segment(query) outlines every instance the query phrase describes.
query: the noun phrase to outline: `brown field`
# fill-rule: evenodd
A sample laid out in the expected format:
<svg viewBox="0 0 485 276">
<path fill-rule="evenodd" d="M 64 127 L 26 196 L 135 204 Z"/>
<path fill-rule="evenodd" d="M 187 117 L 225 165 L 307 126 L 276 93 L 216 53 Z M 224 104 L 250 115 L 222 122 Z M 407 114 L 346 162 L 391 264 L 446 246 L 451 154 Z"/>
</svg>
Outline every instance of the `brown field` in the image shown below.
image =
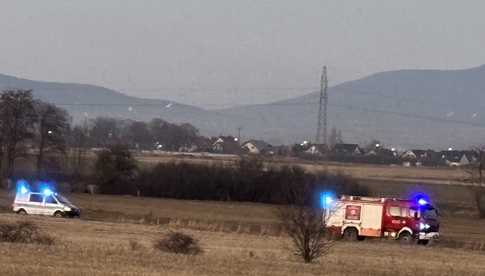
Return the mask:
<svg viewBox="0 0 485 276">
<path fill-rule="evenodd" d="M 369 241 L 354 243 L 337 242 L 329 255 L 312 265 L 304 264 L 287 249 L 292 245 L 281 231 L 275 215 L 276 206 L 250 203 L 196 201 L 99 195 L 74 194 L 68 195 L 83 211 L 82 220 L 32 217 L 22 217 L 9 213 L 9 206 L 12 201 L 12 195 L 0 190 L 0 222 L 8 221 L 31 220 L 56 239 L 54 246 L 0 243 L 0 275 L 297 275 L 485 275 L 485 221 L 476 220 L 476 211 L 469 187 L 460 185 L 464 174 L 462 170 L 454 169 L 410 168 L 349 164 L 298 162 L 309 171 L 327 170 L 352 175 L 369 188 L 373 195 L 403 197 L 416 190 L 427 192 L 442 211 L 442 241 L 433 247 L 401 246 L 393 242 Z M 177 229 L 190 234 L 199 240 L 204 251 L 201 256 L 184 256 L 158 252 L 153 247 L 154 242 L 168 232 Z M 202 163 L 215 163 L 234 164 L 235 159 L 144 156 L 137 159 L 144 164 L 178 161 Z M 142 244 L 140 249 L 134 250 L 130 247 L 130 240 Z M 272 160 L 266 164 L 279 165 L 294 163 Z"/>
<path fill-rule="evenodd" d="M 0 205 L 6 213 L 0 214 L 0 222 L 7 221 L 30 220 L 39 225 L 43 231 L 55 237 L 56 241 L 54 246 L 0 243 L 0 275 L 296 275 L 472 275 L 485 275 L 485 221 L 477 221 L 467 216 L 453 215 L 444 217 L 442 226 L 443 242 L 435 247 L 401 246 L 393 242 L 370 241 L 354 243 L 337 242 L 330 255 L 311 265 L 304 264 L 289 251 L 290 244 L 288 239 L 280 233 L 263 232 L 261 228 L 244 228 L 248 225 L 273 225 L 277 223 L 274 214 L 276 207 L 264 204 L 208 202 L 98 195 L 71 194 L 70 198 L 84 210 L 83 219 L 61 219 L 30 216 L 24 217 L 7 213 L 12 196 L 0 191 Z M 165 233 L 177 228 L 196 237 L 201 243 L 204 253 L 198 256 L 183 256 L 157 252 L 152 244 Z M 129 244 L 131 240 L 141 244 L 141 248 L 133 251 Z M 213 227 L 233 223 L 240 227 Z"/>
<path fill-rule="evenodd" d="M 396 165 L 382 165 L 360 164 L 329 162 L 317 162 L 305 161 L 300 159 L 284 158 L 265 159 L 265 163 L 270 166 L 297 165 L 302 167 L 309 172 L 319 172 L 324 171 L 344 173 L 359 179 L 382 181 L 388 181 L 408 183 L 418 183 L 448 185 L 461 185 L 466 184 L 462 181 L 468 177 L 463 169 L 442 167 L 438 168 L 424 167 L 404 167 Z M 146 165 L 168 162 L 185 162 L 197 164 L 213 164 L 234 165 L 239 158 L 236 156 L 229 156 L 225 157 L 218 155 L 213 157 L 182 155 L 172 155 L 137 155 L 137 160 Z"/>
<path fill-rule="evenodd" d="M 16 215 L 2 214 L 0 221 L 27 219 L 36 223 L 42 230 L 56 238 L 56 243 L 51 246 L 0 243 L 0 275 L 297 275 L 469 275 L 482 275 L 485 270 L 485 254 L 468 250 L 411 246 L 400 246 L 394 243 L 384 242 L 337 243 L 330 254 L 315 264 L 304 264 L 286 249 L 290 246 L 286 238 L 266 236 L 206 231 L 184 230 L 198 239 L 204 251 L 202 255 L 194 256 L 173 255 L 156 251 L 152 244 L 171 228 L 166 226 L 145 225 L 126 223 L 114 223 L 64 219 L 32 217 L 22 218 Z M 130 241 L 137 241 L 142 247 L 134 251 L 129 245 Z"/>
</svg>

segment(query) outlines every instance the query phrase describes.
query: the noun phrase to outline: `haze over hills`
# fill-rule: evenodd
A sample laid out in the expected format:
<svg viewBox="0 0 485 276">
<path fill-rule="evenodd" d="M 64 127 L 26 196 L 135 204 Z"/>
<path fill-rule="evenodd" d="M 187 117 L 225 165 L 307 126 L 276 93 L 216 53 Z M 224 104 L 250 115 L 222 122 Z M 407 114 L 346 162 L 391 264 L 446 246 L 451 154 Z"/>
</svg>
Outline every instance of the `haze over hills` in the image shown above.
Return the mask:
<svg viewBox="0 0 485 276">
<path fill-rule="evenodd" d="M 485 66 L 463 70 L 406 70 L 378 73 L 361 79 L 340 84 L 329 89 L 329 126 L 335 126 L 342 130 L 345 141 L 363 143 L 374 138 L 379 139 L 388 145 L 408 147 L 430 147 L 435 148 L 468 147 L 485 143 Z M 248 129 L 246 133 L 263 135 L 265 137 L 290 137 L 299 141 L 303 139 L 314 139 L 319 91 L 304 96 L 269 104 L 240 107 L 225 110 L 226 114 L 245 116 L 251 116 L 252 120 L 260 122 L 261 128 L 252 130 Z"/>
<path fill-rule="evenodd" d="M 446 148 L 450 147 L 465 148 L 485 142 L 485 66 L 463 70 L 405 70 L 380 73 L 329 88 L 329 127 L 334 126 L 342 130 L 345 141 L 364 143 L 376 138 L 391 146 L 412 148 L 417 147 Z M 315 92 L 299 97 L 267 104 L 243 106 L 217 110 L 209 110 L 164 100 L 142 99 L 125 95 L 116 91 L 97 86 L 78 84 L 67 84 L 33 81 L 0 75 L 0 90 L 7 87 L 34 89 L 34 97 L 57 104 L 67 109 L 73 117 L 75 121 L 102 116 L 147 120 L 156 117 L 172 122 L 188 122 L 199 128 L 203 135 L 235 134 L 238 127 L 242 127 L 243 137 L 260 138 L 275 144 L 314 140 L 317 114 L 319 93 Z"/>
<path fill-rule="evenodd" d="M 182 104 L 167 100 L 143 99 L 129 96 L 113 90 L 102 87 L 84 84 L 66 83 L 59 83 L 28 80 L 0 74 L 0 90 L 7 88 L 13 88 L 32 89 L 34 97 L 57 105 L 68 110 L 75 123 L 100 116 L 138 120 L 150 120 L 154 118 L 161 118 L 168 121 L 180 123 L 187 122 L 191 122 L 202 129 L 206 130 L 215 131 L 211 124 L 214 111 L 212 112 L 196 107 Z"/>
</svg>

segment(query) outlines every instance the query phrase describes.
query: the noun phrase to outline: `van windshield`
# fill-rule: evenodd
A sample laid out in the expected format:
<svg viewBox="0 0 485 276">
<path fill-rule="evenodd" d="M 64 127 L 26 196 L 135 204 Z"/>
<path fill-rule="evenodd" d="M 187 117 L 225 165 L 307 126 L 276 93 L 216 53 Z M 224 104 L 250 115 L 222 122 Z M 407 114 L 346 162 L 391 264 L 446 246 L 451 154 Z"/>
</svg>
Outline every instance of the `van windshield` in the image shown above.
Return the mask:
<svg viewBox="0 0 485 276">
<path fill-rule="evenodd" d="M 64 204 L 71 205 L 73 204 L 66 198 L 59 194 L 57 194 L 56 197 L 59 202 Z"/>
</svg>

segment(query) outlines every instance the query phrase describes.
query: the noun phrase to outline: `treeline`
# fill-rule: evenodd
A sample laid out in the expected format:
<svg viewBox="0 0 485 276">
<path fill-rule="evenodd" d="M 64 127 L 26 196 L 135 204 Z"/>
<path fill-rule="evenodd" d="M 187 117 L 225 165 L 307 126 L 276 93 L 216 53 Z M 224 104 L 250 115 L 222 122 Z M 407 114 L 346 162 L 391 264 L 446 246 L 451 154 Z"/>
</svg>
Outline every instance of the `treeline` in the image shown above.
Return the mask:
<svg viewBox="0 0 485 276">
<path fill-rule="evenodd" d="M 292 191 L 296 187 L 311 187 L 315 197 L 310 201 L 318 203 L 321 192 L 330 190 L 338 194 L 367 195 L 369 191 L 352 178 L 342 175 L 335 175 L 324 173 L 317 175 L 308 173 L 299 167 L 265 167 L 261 161 L 253 158 L 243 159 L 234 166 L 210 165 L 202 165 L 183 163 L 161 163 L 153 167 L 138 170 L 128 150 L 121 147 L 115 147 L 100 154 L 96 167 L 97 181 L 102 193 L 113 194 L 128 194 L 155 197 L 196 200 L 241 201 L 279 204 L 291 202 Z"/>
<path fill-rule="evenodd" d="M 30 90 L 4 90 L 0 97 L 0 172 L 7 177 L 13 176 L 16 159 L 25 156 L 29 151 L 36 150 L 35 159 L 36 167 L 38 171 L 42 171 L 46 165 L 49 153 L 65 153 L 67 144 L 67 138 L 70 130 L 68 116 L 66 111 L 48 103 L 38 100 L 34 100 Z"/>
<path fill-rule="evenodd" d="M 73 138 L 80 146 L 97 147 L 105 148 L 117 144 L 124 144 L 128 146 L 132 149 L 149 150 L 159 149 L 164 150 L 177 151 L 184 147 L 189 147 L 193 145 L 198 145 L 204 142 L 206 139 L 200 136 L 198 130 L 190 124 L 186 123 L 180 125 L 167 122 L 158 118 L 146 122 L 100 117 L 74 127 L 73 132 Z"/>
<path fill-rule="evenodd" d="M 16 166 L 16 161 L 25 157 L 34 161 L 36 175 L 40 177 L 49 175 L 70 174 L 80 174 L 81 168 L 85 166 L 86 153 L 89 148 L 105 148 L 122 143 L 127 145 L 132 149 L 150 149 L 179 150 L 183 147 L 188 147 L 195 144 L 199 145 L 207 143 L 207 139 L 200 136 L 197 129 L 188 123 L 180 125 L 169 123 L 161 119 L 153 119 L 150 123 L 109 118 L 97 118 L 89 120 L 77 125 L 71 125 L 71 119 L 65 110 L 54 105 L 33 98 L 32 90 L 14 89 L 5 89 L 0 95 L 0 179 L 11 179 L 15 176 Z"/>
</svg>

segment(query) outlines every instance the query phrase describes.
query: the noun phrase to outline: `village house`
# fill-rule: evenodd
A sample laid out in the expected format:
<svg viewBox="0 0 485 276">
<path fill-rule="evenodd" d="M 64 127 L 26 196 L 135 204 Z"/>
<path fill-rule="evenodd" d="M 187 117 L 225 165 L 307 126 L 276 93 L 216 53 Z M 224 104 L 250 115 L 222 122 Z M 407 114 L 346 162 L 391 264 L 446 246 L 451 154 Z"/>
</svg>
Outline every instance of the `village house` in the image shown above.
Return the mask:
<svg viewBox="0 0 485 276">
<path fill-rule="evenodd" d="M 237 154 L 241 153 L 241 151 L 238 139 L 232 136 L 218 136 L 220 137 L 215 137 L 211 139 L 211 151 L 215 153 L 232 154 Z"/>
<path fill-rule="evenodd" d="M 250 154 L 274 154 L 273 149 L 273 147 L 269 144 L 261 140 L 250 140 L 242 144 L 241 148 L 242 148 L 244 152 L 246 152 Z"/>
<path fill-rule="evenodd" d="M 312 144 L 304 151 L 306 154 L 315 155 L 323 155 L 327 153 L 328 151 L 328 147 L 324 144 Z"/>
<path fill-rule="evenodd" d="M 440 160 L 439 155 L 436 151 L 431 150 L 411 149 L 413 150 L 407 150 L 402 153 L 399 158 L 403 165 L 404 166 L 436 166 L 440 165 Z"/>
<path fill-rule="evenodd" d="M 474 156 L 473 152 L 462 151 L 456 150 L 447 150 L 449 151 L 444 151 L 440 152 L 442 161 L 445 164 L 451 167 L 456 167 L 469 165 L 477 159 Z"/>
<path fill-rule="evenodd" d="M 355 156 L 359 156 L 363 154 L 363 150 L 360 148 L 358 144 L 337 144 L 334 146 L 334 150 L 333 150 L 336 155 Z"/>
</svg>

